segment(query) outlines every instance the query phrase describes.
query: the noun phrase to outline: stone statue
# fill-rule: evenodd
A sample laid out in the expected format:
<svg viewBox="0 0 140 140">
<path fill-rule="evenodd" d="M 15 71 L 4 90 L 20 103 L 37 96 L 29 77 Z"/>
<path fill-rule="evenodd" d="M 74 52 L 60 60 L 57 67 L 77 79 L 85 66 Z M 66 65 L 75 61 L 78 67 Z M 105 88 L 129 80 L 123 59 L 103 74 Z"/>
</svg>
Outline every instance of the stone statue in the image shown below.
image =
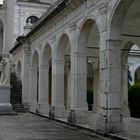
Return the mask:
<svg viewBox="0 0 140 140">
<path fill-rule="evenodd" d="M 2 56 L 4 57 L 0 56 L 0 86 L 6 86 L 10 87 L 10 64 L 11 66 L 10 62 L 9 55 L 6 55 Z"/>
</svg>

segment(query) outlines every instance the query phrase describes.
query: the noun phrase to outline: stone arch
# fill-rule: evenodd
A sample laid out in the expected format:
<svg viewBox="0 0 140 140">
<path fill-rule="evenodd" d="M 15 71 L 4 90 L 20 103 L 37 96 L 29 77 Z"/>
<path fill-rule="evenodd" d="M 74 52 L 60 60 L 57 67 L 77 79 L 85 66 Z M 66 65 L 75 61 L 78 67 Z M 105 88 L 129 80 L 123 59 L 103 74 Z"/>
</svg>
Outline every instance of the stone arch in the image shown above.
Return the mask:
<svg viewBox="0 0 140 140">
<path fill-rule="evenodd" d="M 49 61 L 50 58 L 51 60 L 52 54 L 52 49 L 50 44 L 49 43 L 45 43 L 44 46 L 42 53 L 42 63 L 43 65 L 47 65 L 49 64 L 48 60 Z"/>
<path fill-rule="evenodd" d="M 63 64 L 62 68 L 63 74 L 63 78 L 62 78 L 64 85 L 62 85 L 63 87 L 63 94 L 64 94 L 63 96 L 65 109 L 69 109 L 70 105 L 69 103 L 70 91 L 70 80 L 71 70 L 70 66 L 71 60 L 71 47 L 70 40 L 69 36 L 65 33 L 63 33 L 60 37 L 57 50 L 57 60 L 61 61 Z"/>
<path fill-rule="evenodd" d="M 47 92 L 42 94 L 45 94 L 42 96 L 44 101 L 45 98 L 47 105 L 48 103 L 51 107 L 52 101 L 52 49 L 50 44 L 48 43 L 47 42 L 44 46 L 42 56 L 42 65 L 40 67 L 41 72 L 40 73 L 42 77 L 42 81 L 41 79 L 42 84 L 40 84 L 42 87 L 42 91 L 43 91 Z"/>
<path fill-rule="evenodd" d="M 80 27 L 80 31 L 78 36 L 77 55 L 78 61 L 80 62 L 77 67 L 81 67 L 82 72 L 81 70 L 80 72 L 82 76 L 81 78 L 79 77 L 81 79 L 79 83 L 79 86 L 81 82 L 81 87 L 79 94 L 82 94 L 83 98 L 82 101 L 86 101 L 84 102 L 86 103 L 78 101 L 80 106 L 85 106 L 86 109 L 86 105 L 89 101 L 87 100 L 89 95 L 92 91 L 92 95 L 94 93 L 93 107 L 92 111 L 95 110 L 93 111 L 97 112 L 98 105 L 96 104 L 100 103 L 98 101 L 99 83 L 99 46 L 100 36 L 99 29 L 96 23 L 96 21 L 91 18 L 85 18 L 87 19 L 83 21 L 81 26 Z M 77 95 L 80 96 L 82 95 Z M 92 65 L 92 69 L 91 67 Z M 92 72 L 92 76 L 91 74 Z M 89 92 L 90 89 L 90 93 Z"/>
<path fill-rule="evenodd" d="M 71 61 L 71 46 L 70 39 L 68 35 L 64 33 L 62 33 L 58 40 L 58 42 L 55 53 L 55 59 L 53 61 L 53 75 L 55 75 L 53 81 L 56 82 L 52 84 L 55 85 L 52 90 L 54 90 L 55 95 L 54 96 L 54 104 L 57 104 L 57 107 L 59 107 L 59 114 L 56 113 L 56 117 L 66 117 L 65 110 L 68 110 L 69 108 L 69 104 L 70 88 L 70 84 L 71 78 L 70 80 L 71 74 L 71 69 L 70 65 Z M 56 100 L 58 101 L 55 101 Z"/>
<path fill-rule="evenodd" d="M 34 66 L 38 66 L 39 62 L 39 54 L 37 50 L 35 50 L 32 54 L 32 58 L 31 62 Z"/>
<path fill-rule="evenodd" d="M 109 27 L 109 39 L 119 39 L 120 41 L 122 27 L 123 25 L 123 21 L 124 23 L 125 18 L 124 18 L 129 8 L 134 1 L 135 0 L 122 1 L 124 0 L 120 0 L 116 2 L 112 12 L 110 16 L 108 27 Z"/>
<path fill-rule="evenodd" d="M 126 68 L 128 64 L 127 64 L 128 59 L 128 55 L 133 44 L 138 44 L 136 45 L 140 46 L 140 44 L 138 36 L 140 33 L 139 27 L 140 19 L 138 15 L 140 14 L 139 6 L 138 6 L 140 3 L 140 1 L 136 0 L 132 0 L 128 1 L 121 1 L 118 5 L 114 13 L 114 15 L 112 19 L 110 31 L 110 36 L 115 38 L 119 40 L 122 39 L 122 43 L 119 45 L 122 46 L 123 53 L 122 54 L 122 62 L 123 64 L 122 71 L 126 71 L 126 73 L 123 72 L 122 74 L 122 78 L 124 77 L 128 77 L 126 76 L 127 74 Z M 127 79 L 126 78 L 125 83 L 122 79 L 123 84 L 124 83 L 126 84 L 125 89 L 127 89 Z M 129 42 L 126 46 L 124 42 Z M 127 90 L 124 92 L 128 93 L 128 91 Z M 116 20 L 117 22 L 114 21 Z"/>
<path fill-rule="evenodd" d="M 35 50 L 32 55 L 31 70 L 31 97 L 32 101 L 34 104 L 38 103 L 39 99 L 39 55 L 37 51 L 38 50 Z"/>
<path fill-rule="evenodd" d="M 90 32 L 92 30 L 90 29 L 95 29 L 93 32 L 95 31 L 93 39 L 94 37 L 96 40 L 96 34 L 98 39 L 99 37 L 99 28 L 97 24 L 96 25 L 97 22 L 92 18 L 85 18 L 87 19 L 83 19 L 85 20 L 81 23 L 79 32 L 78 37 L 78 44 L 77 51 L 81 51 L 79 52 L 83 51 L 83 53 L 86 46 L 87 48 L 86 42 L 88 42 L 88 36 L 90 36 L 90 33 L 92 34 L 94 34 Z M 99 42 L 99 39 L 98 40 Z M 82 47 L 84 48 L 81 48 Z"/>
<path fill-rule="evenodd" d="M 58 39 L 58 45 L 56 51 L 57 52 L 56 55 L 56 59 L 59 60 L 64 60 L 64 56 L 66 52 L 67 54 L 69 52 L 70 54 L 70 45 L 71 47 L 69 35 L 67 33 L 63 33 L 59 36 L 61 37 Z"/>
<path fill-rule="evenodd" d="M 109 24 L 109 40 L 114 41 L 114 43 L 118 41 L 119 41 L 121 42 L 116 43 L 116 48 L 113 49 L 119 48 L 117 49 L 122 49 L 122 53 L 120 52 L 121 55 L 120 55 L 122 62 L 122 71 L 126 71 L 127 73 L 126 69 L 128 61 L 128 55 L 133 44 L 140 44 L 139 40 L 138 40 L 137 36 L 140 32 L 136 27 L 140 21 L 140 19 L 138 16 L 140 12 L 139 7 L 140 1 L 134 0 L 130 0 L 126 1 L 122 0 L 120 0 L 116 2 L 114 8 L 110 17 Z M 123 73 L 118 76 L 121 76 L 122 78 L 128 74 L 124 73 Z M 111 45 L 110 43 L 110 47 L 112 47 Z M 124 82 L 123 79 L 122 82 Z M 119 40 L 123 40 L 121 41 Z M 129 43 L 126 43 L 127 42 Z"/>
<path fill-rule="evenodd" d="M 124 117 L 126 117 L 130 116 L 130 113 L 128 103 L 128 76 L 129 68 L 128 61 L 129 53 L 131 49 L 134 44 L 132 41 L 127 42 L 124 46 L 123 45 L 121 56 L 122 70 L 121 74 L 122 72 L 122 77 L 121 75 L 122 81 L 122 85 L 121 96 L 122 108 L 121 106 L 122 110 L 122 113 Z"/>
<path fill-rule="evenodd" d="M 128 63 L 128 56 L 131 49 L 134 44 L 132 41 L 130 41 L 126 43 L 122 49 L 122 63 L 124 64 Z"/>
</svg>

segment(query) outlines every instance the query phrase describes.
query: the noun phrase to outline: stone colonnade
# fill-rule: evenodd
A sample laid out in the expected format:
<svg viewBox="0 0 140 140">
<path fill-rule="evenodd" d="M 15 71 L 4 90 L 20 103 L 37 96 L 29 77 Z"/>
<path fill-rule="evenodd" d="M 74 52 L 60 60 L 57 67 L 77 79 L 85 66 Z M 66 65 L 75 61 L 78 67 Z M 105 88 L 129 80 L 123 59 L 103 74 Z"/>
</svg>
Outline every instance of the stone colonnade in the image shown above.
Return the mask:
<svg viewBox="0 0 140 140">
<path fill-rule="evenodd" d="M 65 94 L 64 93 L 64 76 L 65 70 L 64 66 L 66 60 L 57 58 L 57 45 L 53 50 L 50 44 L 42 44 L 43 47 L 32 52 L 28 49 L 30 47 L 26 44 L 23 48 L 24 67 L 23 82 L 23 102 L 28 104 L 30 111 L 44 115 L 56 118 L 67 118 L 68 122 L 74 124 L 85 123 L 87 118 L 86 119 L 86 114 L 88 113 L 86 97 L 86 93 L 87 87 L 86 83 L 87 73 L 87 58 L 86 53 L 80 52 L 76 52 L 74 48 L 76 47 L 76 41 L 74 37 L 68 40 L 71 46 L 70 57 L 70 65 L 69 63 L 70 71 L 70 78 L 69 91 L 67 96 L 68 100 L 69 107 L 66 109 L 64 98 Z M 96 106 L 93 107 L 99 115 L 97 121 L 97 130 L 104 132 L 114 132 L 122 130 L 122 123 L 121 100 L 121 72 L 121 54 L 119 46 L 120 41 L 112 40 L 106 40 L 106 48 L 102 48 L 100 51 L 100 64 L 97 64 L 99 68 L 96 70 L 94 78 L 96 83 L 97 92 L 94 97 L 94 101 Z M 50 64 L 52 67 L 51 76 L 52 78 L 50 82 L 49 78 L 50 74 L 49 72 L 49 68 Z M 51 99 L 49 96 L 51 88 Z M 49 104 L 49 100 L 51 100 L 51 104 Z M 44 54 L 48 57 L 43 57 Z M 45 53 L 45 47 L 47 51 Z M 69 41 L 73 40 L 72 43 Z M 46 61 L 46 63 L 43 62 Z"/>
<path fill-rule="evenodd" d="M 23 45 L 23 102 L 28 104 L 30 111 L 54 118 L 59 118 L 67 119 L 68 123 L 75 124 L 79 124 L 86 123 L 87 119 L 88 110 L 87 97 L 87 67 L 89 58 L 93 59 L 92 65 L 96 67 L 93 73 L 93 88 L 94 94 L 93 115 L 96 111 L 97 116 L 96 120 L 92 120 L 97 122 L 96 130 L 104 133 L 111 132 L 119 132 L 123 130 L 123 116 L 129 116 L 127 93 L 127 65 L 122 63 L 122 41 L 120 36 L 121 32 L 120 30 L 121 26 L 121 16 L 118 16 L 118 11 L 114 17 L 114 21 L 110 13 L 107 13 L 107 2 L 97 6 L 99 7 L 98 12 L 93 12 L 90 17 L 86 15 L 84 18 L 77 23 L 73 22 L 67 26 L 58 33 L 53 32 L 53 36 L 44 38 L 42 40 L 37 46 L 30 40 L 29 44 L 27 40 Z M 108 23 L 107 14 L 110 16 L 111 23 Z M 119 3 L 115 3 L 117 8 Z M 126 5 L 122 1 L 122 5 Z M 123 12 L 120 9 L 119 12 Z"/>
</svg>

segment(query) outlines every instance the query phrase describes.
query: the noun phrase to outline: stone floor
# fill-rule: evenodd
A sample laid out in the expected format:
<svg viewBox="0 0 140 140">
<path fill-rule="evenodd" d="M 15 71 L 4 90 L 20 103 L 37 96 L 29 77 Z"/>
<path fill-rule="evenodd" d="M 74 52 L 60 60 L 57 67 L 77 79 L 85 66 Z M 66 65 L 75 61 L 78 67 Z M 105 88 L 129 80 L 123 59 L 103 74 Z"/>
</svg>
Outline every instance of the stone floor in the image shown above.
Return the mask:
<svg viewBox="0 0 140 140">
<path fill-rule="evenodd" d="M 125 140 L 140 140 L 140 119 L 139 119 L 128 117 L 129 118 L 125 118 L 124 121 L 125 127 L 125 131 L 121 133 L 113 134 L 109 134 L 114 136 L 117 137 L 118 137 Z"/>
<path fill-rule="evenodd" d="M 43 118 L 29 113 L 23 113 L 25 114 L 12 115 L 14 116 L 2 115 L 0 117 L 0 140 L 109 140 L 109 138 L 105 138 L 97 135 L 93 133 L 80 129 L 73 127 L 71 127 L 65 124 L 54 121 L 48 120 L 47 118 Z"/>
</svg>

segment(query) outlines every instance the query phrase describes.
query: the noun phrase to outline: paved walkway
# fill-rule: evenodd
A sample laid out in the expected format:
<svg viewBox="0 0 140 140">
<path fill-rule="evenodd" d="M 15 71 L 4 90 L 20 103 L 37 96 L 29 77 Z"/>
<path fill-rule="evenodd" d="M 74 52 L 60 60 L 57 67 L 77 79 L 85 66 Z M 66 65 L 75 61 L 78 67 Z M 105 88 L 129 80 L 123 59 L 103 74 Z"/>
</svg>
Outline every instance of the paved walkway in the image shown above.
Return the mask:
<svg viewBox="0 0 140 140">
<path fill-rule="evenodd" d="M 26 114 L 21 114 L 12 116 L 8 116 L 4 115 L 0 116 L 0 140 L 106 140 L 104 139 L 109 140 L 108 138 L 104 138 L 96 135 L 97 134 L 86 132 L 88 131 L 81 130 L 77 128 L 68 126 L 64 124 L 54 121 L 48 120 L 50 119 L 40 117 L 29 113 L 24 113 Z"/>
<path fill-rule="evenodd" d="M 138 119 L 129 117 L 124 119 L 125 127 L 125 131 L 121 133 L 115 134 L 110 134 L 116 136 L 125 140 L 140 140 L 140 119 Z"/>
</svg>

